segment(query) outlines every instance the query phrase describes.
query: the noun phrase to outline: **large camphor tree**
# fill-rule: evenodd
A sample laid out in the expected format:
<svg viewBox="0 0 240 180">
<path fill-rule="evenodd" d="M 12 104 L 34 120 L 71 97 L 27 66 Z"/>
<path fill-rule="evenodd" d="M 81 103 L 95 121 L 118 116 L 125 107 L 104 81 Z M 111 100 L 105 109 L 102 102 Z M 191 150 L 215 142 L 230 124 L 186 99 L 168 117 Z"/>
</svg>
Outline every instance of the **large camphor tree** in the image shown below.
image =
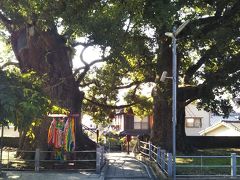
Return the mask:
<svg viewBox="0 0 240 180">
<path fill-rule="evenodd" d="M 96 26 L 90 26 L 88 30 L 89 34 L 89 38 L 109 49 L 112 60 L 105 66 L 95 71 L 96 75 L 92 78 L 86 80 L 88 84 L 92 84 L 92 90 L 87 96 L 94 97 L 103 102 L 107 99 L 109 92 L 122 87 L 132 87 L 129 93 L 126 97 L 129 104 L 133 101 L 144 104 L 139 108 L 143 108 L 146 104 L 142 103 L 141 92 L 137 91 L 144 88 L 141 84 L 145 84 L 151 83 L 155 86 L 152 91 L 154 124 L 151 135 L 152 142 L 161 146 L 171 151 L 172 147 L 172 101 L 171 97 L 172 93 L 171 80 L 163 83 L 159 80 L 163 71 L 168 71 L 168 76 L 172 77 L 172 60 L 171 39 L 164 34 L 172 31 L 174 25 L 177 29 L 184 21 L 190 20 L 190 22 L 182 31 L 177 38 L 178 89 L 177 100 L 177 148 L 180 150 L 186 150 L 192 147 L 187 140 L 185 132 L 185 106 L 193 102 L 197 102 L 198 107 L 226 116 L 231 112 L 232 108 L 230 101 L 239 96 L 239 72 L 240 66 L 238 37 L 240 33 L 239 26 L 240 5 L 239 1 L 200 1 L 186 1 L 182 2 L 174 1 L 140 1 L 109 1 L 103 2 L 101 6 L 93 12 L 93 16 L 88 19 L 89 23 L 94 22 L 98 22 Z M 118 83 L 119 79 L 125 82 L 120 87 Z M 107 87 L 106 91 L 103 87 Z M 101 88 L 96 88 L 100 85 Z M 115 87 L 113 81 L 115 81 Z"/>
<path fill-rule="evenodd" d="M 72 70 L 72 59 L 73 51 L 70 46 L 67 46 L 67 39 L 58 33 L 57 28 L 58 25 L 57 20 L 59 19 L 50 13 L 52 7 L 37 1 L 30 1 L 32 2 L 24 1 L 19 2 L 11 1 L 1 1 L 0 4 L 1 8 L 0 16 L 1 22 L 5 27 L 7 31 L 1 31 L 9 37 L 9 42 L 11 45 L 17 60 L 19 63 L 19 67 L 23 73 L 30 71 L 37 72 L 38 76 L 47 77 L 43 89 L 49 96 L 54 103 L 69 110 L 71 114 L 80 114 L 81 118 L 81 107 L 84 94 L 78 87 L 78 81 L 82 81 L 80 79 L 76 80 Z M 79 120 L 76 124 L 76 136 L 77 136 L 76 140 L 77 148 L 94 148 L 95 144 L 82 133 L 80 122 Z M 49 119 L 48 122 L 43 122 L 44 129 L 40 134 L 46 136 L 50 123 Z M 47 140 L 46 143 L 40 148 L 46 148 Z M 81 75 L 84 76 L 84 71 Z M 72 29 L 70 30 L 74 31 L 76 30 Z"/>
<path fill-rule="evenodd" d="M 164 70 L 171 76 L 172 54 L 170 45 L 172 40 L 165 36 L 165 32 L 171 31 L 174 25 L 178 26 L 187 19 L 191 21 L 178 36 L 177 56 L 178 68 L 178 83 L 177 148 L 187 149 L 185 130 L 185 106 L 193 101 L 198 100 L 200 106 L 218 113 L 228 114 L 231 108 L 228 97 L 222 96 L 225 92 L 231 94 L 230 98 L 236 97 L 239 92 L 239 69 L 240 65 L 239 54 L 239 45 L 236 39 L 239 35 L 240 15 L 240 4 L 238 0 L 224 1 L 196 1 L 142 0 L 116 1 L 112 0 L 94 1 L 73 1 L 43 1 L 39 0 L 17 2 L 12 0 L 0 1 L 0 18 L 10 34 L 12 47 L 19 62 L 20 67 L 23 72 L 32 69 L 41 75 L 48 74 L 48 82 L 46 89 L 51 97 L 63 106 L 68 108 L 74 113 L 79 113 L 83 102 L 84 94 L 78 87 L 89 86 L 88 101 L 94 103 L 98 98 L 102 102 L 111 104 L 107 108 L 113 107 L 113 100 L 117 98 L 115 90 L 125 87 L 133 87 L 127 97 L 129 101 L 141 102 L 141 98 L 134 96 L 143 83 L 154 83 L 152 94 L 154 107 L 153 108 L 154 123 L 151 136 L 152 142 L 170 150 L 172 145 L 171 100 L 171 81 L 163 83 L 158 80 Z M 87 73 L 93 63 L 86 62 L 81 54 L 80 58 L 85 66 L 73 73 L 71 66 L 72 48 L 80 43 L 86 48 L 90 46 L 98 45 L 102 50 L 103 58 L 95 62 L 105 61 L 104 69 L 99 68 L 86 78 Z M 87 42 L 83 44 L 75 41 L 79 37 L 87 37 Z M 102 103 L 95 103 L 95 105 L 102 105 Z M 114 93 L 105 93 L 111 90 Z"/>
</svg>

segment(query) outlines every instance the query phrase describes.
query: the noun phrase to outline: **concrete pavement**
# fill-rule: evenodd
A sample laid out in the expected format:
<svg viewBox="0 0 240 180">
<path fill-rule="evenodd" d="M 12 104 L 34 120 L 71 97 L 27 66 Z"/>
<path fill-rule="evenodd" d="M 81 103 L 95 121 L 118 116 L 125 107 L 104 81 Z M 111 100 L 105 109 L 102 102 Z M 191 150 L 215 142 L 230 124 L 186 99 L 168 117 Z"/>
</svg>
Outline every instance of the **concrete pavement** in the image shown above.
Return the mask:
<svg viewBox="0 0 240 180">
<path fill-rule="evenodd" d="M 48 171 L 44 172 L 22 171 L 7 171 L 3 172 L 3 175 L 0 180 L 4 179 L 31 180 L 87 180 L 123 180 L 121 179 L 130 180 L 130 179 L 145 180 L 154 179 L 150 169 L 144 164 L 136 159 L 133 155 L 128 155 L 127 153 L 118 153 L 106 153 L 107 162 L 100 175 L 93 172 L 52 172 Z"/>
<path fill-rule="evenodd" d="M 132 155 L 131 154 L 129 155 L 125 153 L 109 153 L 105 155 L 108 160 L 108 164 L 105 173 L 104 178 L 105 180 L 109 180 L 132 179 L 145 180 L 154 179 L 151 171 L 146 165 L 139 161 Z"/>
<path fill-rule="evenodd" d="M 83 173 L 85 172 L 77 173 L 59 172 L 43 172 L 35 173 L 37 172 L 19 171 L 8 171 L 3 173 L 5 173 L 5 175 L 1 177 L 0 178 L 1 180 L 4 179 L 4 180 L 7 179 L 26 180 L 102 180 L 103 178 L 100 174 L 90 173 Z"/>
</svg>

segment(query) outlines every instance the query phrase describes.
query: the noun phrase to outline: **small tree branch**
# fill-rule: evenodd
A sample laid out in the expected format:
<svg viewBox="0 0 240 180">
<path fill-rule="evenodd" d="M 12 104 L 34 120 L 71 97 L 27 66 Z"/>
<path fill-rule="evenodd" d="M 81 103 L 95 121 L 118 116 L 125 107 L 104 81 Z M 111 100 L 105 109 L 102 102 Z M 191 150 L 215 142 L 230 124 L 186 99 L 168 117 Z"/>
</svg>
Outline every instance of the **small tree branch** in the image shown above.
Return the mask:
<svg viewBox="0 0 240 180">
<path fill-rule="evenodd" d="M 86 66 L 88 66 L 88 64 L 85 60 L 84 62 L 83 54 L 84 52 L 89 46 L 84 46 L 80 54 L 80 59 L 82 63 Z"/>
<path fill-rule="evenodd" d="M 116 89 L 126 89 L 136 85 L 137 86 L 138 86 L 143 82 L 137 81 L 133 81 L 135 82 L 132 82 L 124 86 L 117 86 Z"/>
<path fill-rule="evenodd" d="M 85 62 L 86 63 L 84 67 L 81 67 L 75 70 L 74 75 L 75 77 L 82 69 L 83 71 L 79 76 L 77 79 L 77 83 L 80 83 L 86 75 L 88 71 L 89 71 L 91 66 L 96 65 L 94 64 L 106 61 L 107 57 L 106 57 L 102 59 L 99 59 L 95 60 L 90 63 L 89 64 Z"/>
<path fill-rule="evenodd" d="M 208 61 L 209 61 L 210 57 L 214 55 L 216 51 L 217 47 L 215 44 L 214 46 L 212 46 L 209 50 L 208 49 L 205 53 L 198 61 L 197 63 L 193 65 L 188 68 L 185 74 L 184 82 L 185 84 L 189 84 L 190 80 L 199 68 Z"/>
<path fill-rule="evenodd" d="M 73 42 L 71 45 L 71 47 L 83 46 L 85 47 L 88 46 L 86 47 L 92 46 L 95 44 L 92 42 L 87 43 L 79 42 Z"/>
<path fill-rule="evenodd" d="M 83 80 L 90 68 L 90 66 L 86 66 L 83 71 L 79 76 L 77 79 L 77 84 L 79 84 L 82 80 L 83 82 Z"/>
<path fill-rule="evenodd" d="M 8 62 L 4 64 L 1 66 L 2 69 L 7 67 L 8 66 L 12 66 L 10 65 L 14 66 L 19 67 L 19 63 L 15 62 Z"/>
<path fill-rule="evenodd" d="M 121 109 L 132 106 L 139 103 L 140 102 L 136 102 L 124 105 L 117 105 L 119 106 L 115 105 L 117 106 L 113 105 L 103 104 L 92 100 L 85 97 L 84 98 L 84 99 L 97 106 L 110 109 Z"/>
</svg>

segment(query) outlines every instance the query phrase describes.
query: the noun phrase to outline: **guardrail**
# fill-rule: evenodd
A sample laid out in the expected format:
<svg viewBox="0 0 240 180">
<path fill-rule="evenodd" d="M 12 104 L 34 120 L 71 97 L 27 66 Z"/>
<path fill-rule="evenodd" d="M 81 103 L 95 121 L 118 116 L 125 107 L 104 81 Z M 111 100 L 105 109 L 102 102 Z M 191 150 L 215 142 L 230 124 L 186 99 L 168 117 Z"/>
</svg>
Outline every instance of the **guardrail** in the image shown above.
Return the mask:
<svg viewBox="0 0 240 180">
<path fill-rule="evenodd" d="M 150 142 L 139 141 L 139 150 L 142 155 L 147 156 L 150 160 L 155 161 L 155 162 L 165 174 L 166 175 L 170 177 L 172 176 L 172 155 L 171 153 L 167 153 L 166 150 L 162 149 L 161 148 L 154 145 Z"/>
<path fill-rule="evenodd" d="M 177 177 L 188 177 L 205 176 L 209 177 L 213 176 L 230 177 L 236 177 L 237 175 L 237 168 L 240 168 L 240 165 L 237 165 L 237 160 L 240 156 L 237 156 L 236 153 L 232 153 L 231 156 L 179 156 L 175 157 L 181 162 L 177 164 Z M 184 162 L 188 162 L 185 165 Z"/>
<path fill-rule="evenodd" d="M 18 153 L 24 153 L 29 159 L 16 158 L 13 156 L 17 153 L 9 150 L 4 151 L 6 157 L 1 159 L 1 166 L 0 166 L 2 170 L 25 170 L 39 172 L 39 171 L 54 170 L 62 170 L 60 169 L 69 170 L 77 170 L 92 171 L 96 171 L 96 173 L 100 173 L 101 169 L 105 163 L 105 154 L 103 146 L 100 146 L 95 149 L 97 150 L 76 151 L 65 153 L 63 154 L 69 158 L 59 159 L 55 159 L 50 156 L 57 152 L 53 151 L 41 151 L 39 148 L 34 151 L 19 150 Z"/>
<path fill-rule="evenodd" d="M 188 178 L 195 177 L 227 177 L 232 178 L 239 176 L 237 173 L 239 171 L 240 173 L 240 156 L 236 155 L 237 154 L 232 152 L 230 156 L 176 156 L 177 163 L 176 166 L 176 177 L 184 177 Z M 172 175 L 172 154 L 167 152 L 163 149 L 154 145 L 150 142 L 139 141 L 138 146 L 140 153 L 156 163 L 164 173 L 166 176 L 171 177 Z"/>
</svg>

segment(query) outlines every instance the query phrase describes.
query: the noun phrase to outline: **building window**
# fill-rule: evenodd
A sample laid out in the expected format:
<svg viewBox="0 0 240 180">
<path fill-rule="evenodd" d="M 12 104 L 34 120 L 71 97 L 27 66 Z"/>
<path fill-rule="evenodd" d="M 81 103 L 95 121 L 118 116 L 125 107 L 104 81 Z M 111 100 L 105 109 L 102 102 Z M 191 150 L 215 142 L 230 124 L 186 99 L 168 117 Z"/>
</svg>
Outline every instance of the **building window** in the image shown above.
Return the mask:
<svg viewBox="0 0 240 180">
<path fill-rule="evenodd" d="M 148 122 L 134 122 L 134 129 L 148 129 Z"/>
<path fill-rule="evenodd" d="M 202 118 L 200 117 L 192 117 L 190 118 L 186 118 L 185 121 L 185 126 L 188 128 L 201 128 L 202 126 Z"/>
<path fill-rule="evenodd" d="M 143 119 L 135 117 L 134 120 L 134 129 L 146 129 L 144 130 L 149 129 L 149 123 L 148 125 L 149 121 L 148 123 L 148 117 L 143 118 Z"/>
</svg>

